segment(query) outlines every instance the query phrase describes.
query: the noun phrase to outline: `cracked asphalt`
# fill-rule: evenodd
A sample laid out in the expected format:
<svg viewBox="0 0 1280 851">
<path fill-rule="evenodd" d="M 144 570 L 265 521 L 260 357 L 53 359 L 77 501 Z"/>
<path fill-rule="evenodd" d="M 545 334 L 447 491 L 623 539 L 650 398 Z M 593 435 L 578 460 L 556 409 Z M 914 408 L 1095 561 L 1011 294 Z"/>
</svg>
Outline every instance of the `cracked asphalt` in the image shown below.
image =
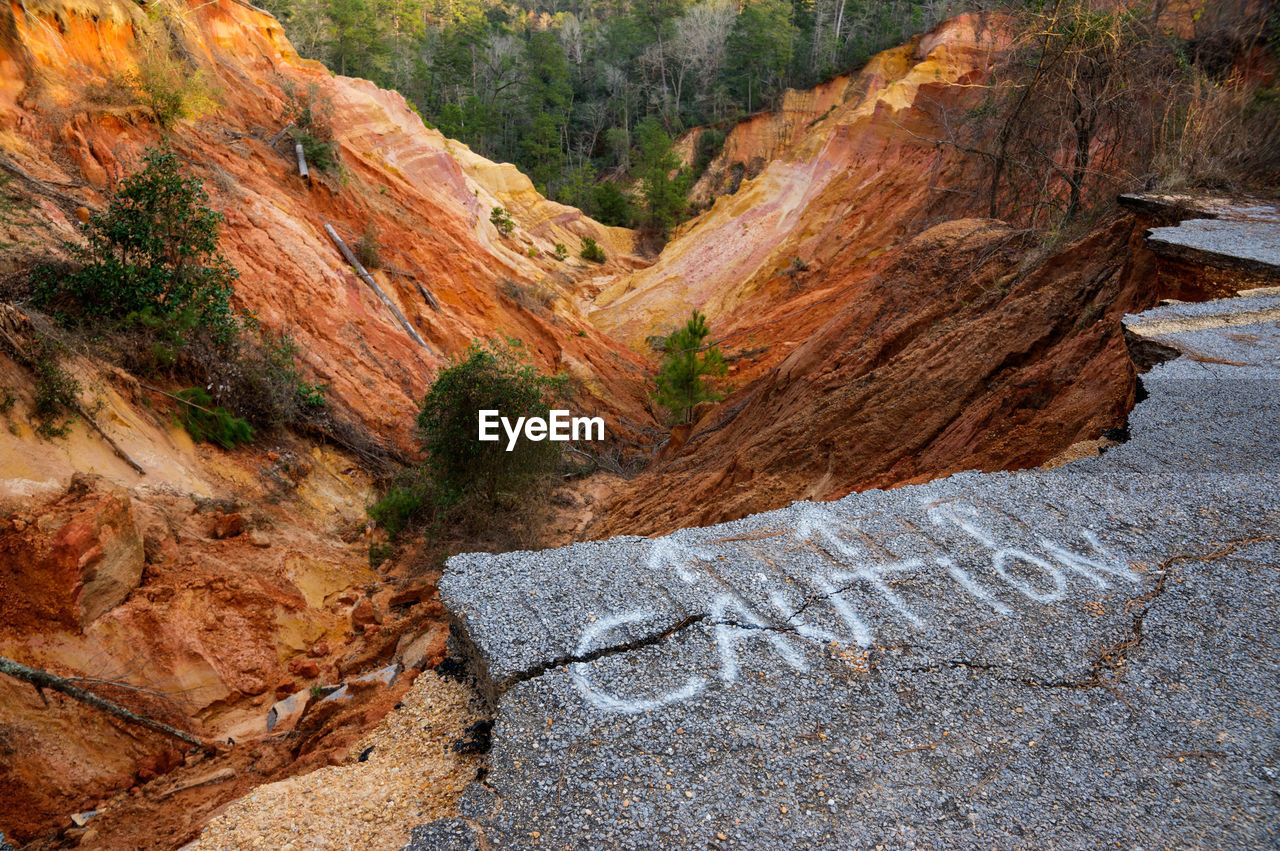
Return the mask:
<svg viewBox="0 0 1280 851">
<path fill-rule="evenodd" d="M 1124 194 L 1119 199 L 1122 204 L 1138 209 L 1167 211 L 1180 207 L 1198 212 L 1204 218 L 1184 218 L 1178 225 L 1151 228 L 1146 244 L 1158 254 L 1184 258 L 1196 263 L 1266 272 L 1274 276 L 1280 265 L 1280 206 L 1262 199 L 1200 197 L 1185 195 Z"/>
<path fill-rule="evenodd" d="M 542 552 L 455 556 L 439 585 L 496 719 L 488 772 L 465 796 L 458 817 L 418 827 L 408 848 L 613 848 L 1080 847 L 1277 847 L 1280 831 L 1280 341 L 1275 322 L 1233 322 L 1259 305 L 1237 300 L 1162 308 L 1130 324 L 1160 342 L 1195 354 L 1159 365 L 1142 377 L 1148 396 L 1130 416 L 1131 439 L 1105 454 L 1051 470 L 959 475 L 919 486 L 862 493 L 828 504 L 797 503 L 786 509 L 653 540 L 630 537 Z"/>
</svg>

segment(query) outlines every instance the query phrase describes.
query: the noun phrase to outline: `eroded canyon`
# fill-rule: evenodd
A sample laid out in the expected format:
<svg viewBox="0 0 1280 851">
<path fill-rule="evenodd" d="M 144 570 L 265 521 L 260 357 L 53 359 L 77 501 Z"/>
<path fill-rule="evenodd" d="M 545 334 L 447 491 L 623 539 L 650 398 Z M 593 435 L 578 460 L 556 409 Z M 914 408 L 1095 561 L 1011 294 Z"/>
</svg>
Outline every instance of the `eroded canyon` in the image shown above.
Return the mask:
<svg viewBox="0 0 1280 851">
<path fill-rule="evenodd" d="M 9 399 L 0 420 L 0 654 L 72 679 L 221 746 L 207 756 L 67 699 L 0 676 L 0 825 L 9 839 L 42 847 L 181 847 L 230 802 L 267 782 L 360 759 L 352 746 L 410 694 L 415 675 L 447 660 L 449 620 L 434 587 L 440 572 L 410 545 L 374 566 L 369 551 L 382 540 L 365 512 L 394 466 L 415 457 L 413 414 L 436 372 L 477 338 L 518 337 L 541 367 L 572 379 L 576 411 L 605 418 L 613 470 L 574 478 L 558 494 L 544 544 L 663 533 L 860 491 L 930 481 L 962 471 L 1049 467 L 1122 441 L 1140 382 L 1120 319 L 1171 297 L 1197 299 L 1273 283 L 1274 272 L 1155 254 L 1143 239 L 1147 229 L 1198 215 L 1179 204 L 1119 206 L 1063 239 L 988 217 L 973 187 L 981 164 L 945 140 L 944 116 L 970 109 L 1008 42 L 998 16 L 963 15 L 818 88 L 737 124 L 693 195 L 709 208 L 681 226 L 658 254 L 635 231 L 603 225 L 541 195 L 513 165 L 492 163 L 426 125 L 401 96 L 299 58 L 273 17 L 239 0 L 171 4 L 149 11 L 128 0 L 16 0 L 0 12 L 0 168 L 7 177 L 0 328 L 21 346 L 39 336 L 42 320 L 21 297 L 22 273 L 54 254 L 163 133 L 149 109 L 93 96 L 122 70 L 139 66 L 148 14 L 161 14 L 185 68 L 209 81 L 212 107 L 163 131 L 226 218 L 221 247 L 237 269 L 236 304 L 296 339 L 309 380 L 328 387 L 328 405 L 372 440 L 377 463 L 332 436 L 284 433 L 230 452 L 194 442 L 175 421 L 172 398 L 82 346 L 67 361 L 84 390 L 85 418 L 59 439 L 35 434 L 30 372 L 10 350 L 0 350 L 0 381 Z M 698 407 L 692 425 L 669 428 L 649 395 L 657 357 L 648 339 L 669 332 L 695 308 L 706 312 L 729 364 L 725 399 Z M 341 171 L 300 176 L 282 116 L 299 87 L 331 102 Z M 326 225 L 350 242 L 376 231 L 386 260 L 364 281 L 334 244 Z M 489 218 L 493 206 L 509 211 L 515 228 L 504 235 Z M 604 248 L 603 264 L 578 257 L 586 237 Z M 448 812 L 461 786 L 449 786 L 432 818 Z M 69 815 L 102 810 L 81 827 Z"/>
</svg>

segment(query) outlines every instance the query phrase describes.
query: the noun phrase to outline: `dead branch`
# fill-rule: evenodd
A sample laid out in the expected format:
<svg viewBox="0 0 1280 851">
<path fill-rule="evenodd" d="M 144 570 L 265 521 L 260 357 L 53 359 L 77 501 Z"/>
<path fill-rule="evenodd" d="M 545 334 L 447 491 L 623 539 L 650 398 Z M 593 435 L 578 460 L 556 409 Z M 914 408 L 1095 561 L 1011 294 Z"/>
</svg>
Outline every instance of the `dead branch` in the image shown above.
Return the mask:
<svg viewBox="0 0 1280 851">
<path fill-rule="evenodd" d="M 619 465 L 611 459 L 607 459 L 605 456 L 592 454 L 572 447 L 567 447 L 562 451 L 581 456 L 594 464 L 597 469 L 604 469 L 619 475 L 625 475 L 625 473 Z"/>
<path fill-rule="evenodd" d="M 68 679 L 51 674 L 44 670 L 28 667 L 0 655 L 0 673 L 32 685 L 43 698 L 43 689 L 49 689 L 64 694 L 72 699 L 133 724 L 155 731 L 211 752 L 217 749 L 215 744 L 165 724 L 143 716 L 109 701 L 75 685 Z"/>
<path fill-rule="evenodd" d="M 413 340 L 425 349 L 430 349 L 408 320 L 356 257 L 351 250 L 328 221 L 322 219 L 325 230 L 359 278 L 376 294 Z"/>
<path fill-rule="evenodd" d="M 146 475 L 146 470 L 120 447 L 118 443 L 99 426 L 96 422 L 77 402 L 72 405 L 76 411 L 85 421 L 103 440 L 113 451 L 113 453 L 139 474 Z"/>
</svg>

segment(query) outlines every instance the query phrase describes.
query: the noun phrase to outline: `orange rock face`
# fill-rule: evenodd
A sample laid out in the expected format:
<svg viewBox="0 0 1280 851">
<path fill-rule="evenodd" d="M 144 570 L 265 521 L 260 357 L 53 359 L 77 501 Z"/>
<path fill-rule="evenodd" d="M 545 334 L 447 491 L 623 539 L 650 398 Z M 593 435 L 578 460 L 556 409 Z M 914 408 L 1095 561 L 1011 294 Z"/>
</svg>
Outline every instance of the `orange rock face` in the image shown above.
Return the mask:
<svg viewBox="0 0 1280 851">
<path fill-rule="evenodd" d="M 121 488 L 99 482 L 101 489 L 91 493 L 95 483 L 86 477 L 78 477 L 65 498 L 45 512 L 17 514 L 4 520 L 0 526 L 0 617 L 13 629 L 39 630 L 53 623 L 80 628 L 121 603 L 142 579 L 144 557 L 143 544 L 128 495 Z"/>
<path fill-rule="evenodd" d="M 200 115 L 177 121 L 164 133 L 225 216 L 221 248 L 240 273 L 234 299 L 272 329 L 288 330 L 300 344 L 306 380 L 328 385 L 328 397 L 373 431 L 411 450 L 415 406 L 439 368 L 474 340 L 506 335 L 522 339 L 539 365 L 575 378 L 582 413 L 604 414 L 620 435 L 639 439 L 648 424 L 644 359 L 600 333 L 580 315 L 579 292 L 585 279 L 637 269 L 634 236 L 538 196 L 528 179 L 428 130 L 400 96 L 298 59 L 274 18 L 235 0 L 164 7 L 182 78 L 203 77 L 213 101 Z M 93 394 L 97 420 L 148 474 L 135 473 L 80 423 L 59 442 L 39 440 L 31 433 L 26 372 L 0 350 L 0 397 L 12 388 L 18 399 L 0 431 L 0 514 L 9 518 L 0 538 L 0 653 L 64 676 L 88 675 L 167 695 L 150 709 L 179 726 L 226 739 L 253 740 L 277 691 L 340 679 L 388 661 L 405 631 L 421 637 L 413 661 L 428 666 L 440 661 L 447 632 L 443 610 L 421 593 L 368 621 L 350 611 L 374 576 L 368 566 L 368 542 L 348 530 L 363 527 L 370 483 L 356 465 L 327 449 L 289 445 L 229 454 L 194 445 L 137 382 L 75 355 L 65 365 Z M 122 99 L 116 78 L 137 68 L 147 24 L 144 7 L 127 0 L 54 1 L 0 6 L 0 151 L 28 201 L 0 224 L 4 275 L 56 255 L 117 179 L 133 171 L 162 134 L 148 108 Z M 50 707 L 27 686 L 0 681 L 0 742 L 19 742 L 0 762 L 0 820 L 9 835 L 24 841 L 65 825 L 65 817 L 169 768 L 167 744 L 60 697 Z M 282 127 L 288 85 L 331 105 L 342 173 L 299 178 L 289 138 L 269 144 Z M 341 757 L 333 736 L 351 736 L 395 702 L 380 697 L 318 727 L 301 753 L 275 752 L 237 787 L 243 791 L 268 774 Z M 356 276 L 325 230 L 326 223 L 353 246 L 366 231 L 376 235 L 383 261 L 372 277 L 426 345 L 418 344 L 372 289 Z M 583 237 L 596 238 L 610 257 L 604 268 L 576 259 Z M 172 845 L 181 844 L 200 823 L 186 814 L 162 825 Z M 518 227 L 502 237 L 488 220 L 493 206 L 506 206 Z M 82 494 L 67 487 L 78 471 L 109 479 Z M 204 817 L 233 791 L 229 785 L 205 798 Z M 556 242 L 567 244 L 571 259 L 553 260 Z M 252 508 L 219 508 L 228 497 Z"/>
<path fill-rule="evenodd" d="M 767 156 L 772 158 L 755 177 L 744 179 L 735 193 L 717 198 L 711 209 L 682 226 L 654 265 L 614 279 L 593 299 L 592 322 L 639 350 L 649 335 L 668 332 L 697 308 L 709 315 L 715 337 L 746 336 L 759 329 L 754 347 L 736 339 L 735 346 L 749 348 L 801 340 L 817 325 L 775 325 L 796 309 L 876 272 L 889 254 L 920 229 L 922 220 L 967 210 L 947 189 L 963 184 L 970 166 L 952 151 L 927 141 L 942 136 L 936 120 L 938 110 L 963 108 L 975 101 L 977 90 L 964 85 L 984 80 L 1000 42 L 1000 30 L 980 16 L 961 16 L 918 40 L 876 56 L 853 80 L 839 78 L 811 96 L 789 94 L 779 114 L 755 117 L 728 135 L 724 152 L 708 170 L 708 180 L 739 163 L 753 173 Z M 781 352 L 775 347 L 765 360 L 774 364 Z"/>
<path fill-rule="evenodd" d="M 256 741 L 267 748 L 265 718 L 278 692 L 292 693 L 390 663 L 400 635 L 436 635 L 441 648 L 448 629 L 430 576 L 388 586 L 397 606 L 381 615 L 383 634 L 369 639 L 353 623 L 353 604 L 370 602 L 362 591 L 379 578 L 369 569 L 367 544 L 361 539 L 343 542 L 340 531 L 361 519 L 368 486 L 339 489 L 335 471 L 318 451 L 291 494 L 229 514 L 218 500 L 203 501 L 139 488 L 131 496 L 108 480 L 80 475 L 66 493 L 43 505 L 40 500 L 0 522 L 0 654 L 64 677 L 89 677 L 92 691 L 164 722 L 219 741 L 236 740 L 229 764 L 241 765 Z M 0 763 L 0 821 L 9 837 L 25 841 L 65 826 L 66 814 L 96 807 L 114 794 L 171 767 L 172 742 L 53 693 L 43 699 L 29 686 L 0 676 L 0 738 L 8 754 Z M 243 478 L 254 458 L 241 456 L 241 468 L 222 467 L 241 478 L 220 480 L 219 488 L 251 493 Z M 308 751 L 331 753 L 336 744 L 323 740 L 342 728 L 336 721 L 307 739 Z M 283 741 L 272 772 L 290 770 L 302 742 Z M 347 717 L 354 729 L 378 719 L 363 702 Z M 420 664 L 438 663 L 440 655 L 432 643 L 417 657 Z M 199 824 L 186 821 L 171 837 L 178 846 Z M 239 518 L 242 534 L 219 538 L 230 518 Z M 327 494 L 322 506 L 310 508 L 305 501 L 317 492 Z"/>
<path fill-rule="evenodd" d="M 474 340 L 505 334 L 523 339 L 544 368 L 568 368 L 586 389 L 610 386 L 591 402 L 643 422 L 643 361 L 584 322 L 573 303 L 579 281 L 602 270 L 576 258 L 582 237 L 595 237 L 611 258 L 605 272 L 638 266 L 631 231 L 602 226 L 573 209 L 547 201 L 513 167 L 490 163 L 426 127 L 400 96 L 361 80 L 332 76 L 317 64 L 297 58 L 275 19 L 235 0 L 215 0 L 174 15 L 176 36 L 194 64 L 183 73 L 204 75 L 215 102 L 207 112 L 173 127 L 168 138 L 204 181 L 213 206 L 226 216 L 222 248 L 240 274 L 235 298 L 269 327 L 288 329 L 303 347 L 307 370 L 376 431 L 409 441 L 413 409 L 439 366 Z M 160 135 L 143 107 L 105 104 L 94 93 L 137 64 L 142 10 L 126 0 L 57 1 L 36 7 L 17 4 L 0 12 L 12 37 L 0 45 L 0 76 L 0 145 L 12 161 L 35 179 L 82 194 L 91 206 L 101 206 L 100 190 L 138 166 L 142 151 Z M 282 127 L 286 85 L 330 104 L 343 174 L 299 178 L 289 138 L 267 145 Z M 352 246 L 366 231 L 377 235 L 384 264 L 372 275 L 427 345 L 417 345 L 377 296 L 355 275 L 323 229 L 326 221 Z M 506 206 L 518 225 L 511 237 L 502 237 L 488 220 L 492 206 Z M 80 205 L 68 203 L 58 217 L 66 237 Z M 558 263 L 552 256 L 556 241 L 568 245 L 572 258 Z M 539 299 L 519 298 L 521 289 L 537 290 Z"/>
<path fill-rule="evenodd" d="M 591 530 L 594 535 L 665 533 L 683 526 L 710 524 L 784 506 L 797 499 L 830 500 L 855 490 L 911 483 L 970 469 L 993 470 L 1035 466 L 1073 444 L 1122 424 L 1133 402 L 1134 372 L 1120 332 L 1120 317 L 1155 303 L 1153 259 L 1140 245 L 1144 226 L 1126 216 L 1027 270 L 1018 268 L 1029 245 L 1005 224 L 989 220 L 958 220 L 934 227 L 913 240 L 882 270 L 822 306 L 827 321 L 766 374 L 729 397 L 676 448 L 671 459 L 652 466 L 613 497 L 608 515 Z"/>
<path fill-rule="evenodd" d="M 733 131 L 698 191 L 715 195 L 718 176 L 737 167 L 748 175 L 735 191 L 683 226 L 654 265 L 614 278 L 594 299 L 591 320 L 638 349 L 701 309 L 729 362 L 728 397 L 691 426 L 675 428 L 646 471 L 613 494 L 589 535 L 652 534 L 737 518 L 802 499 L 832 500 L 858 489 L 894 486 L 971 469 L 992 470 L 1034 466 L 1125 421 L 1136 383 L 1120 330 L 1119 317 L 1152 305 L 1161 295 L 1153 257 L 1141 243 L 1146 223 L 1128 215 L 1103 222 L 1092 234 L 1055 253 L 1002 222 L 971 218 L 986 211 L 979 164 L 950 146 L 947 122 L 976 104 L 993 63 L 1007 43 L 999 16 L 965 15 L 908 44 L 878 55 L 854 79 L 838 79 L 807 96 L 792 92 L 776 114 L 756 116 Z"/>
</svg>

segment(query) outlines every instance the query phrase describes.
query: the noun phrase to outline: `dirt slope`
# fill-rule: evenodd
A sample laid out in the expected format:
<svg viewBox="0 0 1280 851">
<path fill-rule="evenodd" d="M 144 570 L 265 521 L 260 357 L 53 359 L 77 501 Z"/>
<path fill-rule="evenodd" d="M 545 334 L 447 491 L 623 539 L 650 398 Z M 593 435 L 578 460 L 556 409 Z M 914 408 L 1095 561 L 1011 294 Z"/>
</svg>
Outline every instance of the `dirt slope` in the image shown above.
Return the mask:
<svg viewBox="0 0 1280 851">
<path fill-rule="evenodd" d="M 1035 241 L 995 220 L 951 220 L 916 237 L 884 270 L 815 310 L 830 319 L 778 365 L 707 413 L 671 459 L 653 466 L 613 498 L 610 515 L 591 531 L 602 537 L 623 532 L 648 534 L 733 519 L 803 499 L 830 500 L 856 490 L 922 481 L 967 469 L 1009 469 L 1039 465 L 1073 444 L 1122 425 L 1133 401 L 1134 372 L 1119 329 L 1120 316 L 1156 302 L 1151 256 L 1137 244 L 1145 227 L 1126 216 L 1024 270 L 1019 266 Z"/>
<path fill-rule="evenodd" d="M 0 677 L 0 830 L 22 842 L 70 829 L 69 815 L 113 801 L 112 813 L 62 841 L 86 840 L 84 847 L 174 847 L 189 840 L 215 809 L 261 782 L 344 760 L 351 742 L 391 707 L 412 676 L 310 715 L 307 729 L 266 735 L 266 713 L 276 699 L 335 684 L 395 660 L 426 668 L 440 660 L 447 628 L 429 575 L 408 577 L 412 555 L 371 570 L 365 508 L 373 494 L 370 470 L 332 448 L 281 434 L 232 453 L 194 444 L 173 419 L 171 401 L 79 350 L 64 363 L 85 389 L 80 402 L 147 475 L 136 473 L 81 421 L 63 439 L 43 440 L 32 432 L 30 374 L 4 354 L 0 359 L 0 536 L 0 654 L 65 676 L 124 682 L 109 695 L 196 733 L 240 746 L 209 760 L 61 698 Z M 606 227 L 540 196 L 512 166 L 491 163 L 426 128 L 400 96 L 297 58 L 275 19 L 237 0 L 140 5 L 124 0 L 43 0 L 0 6 L 0 166 L 7 202 L 0 211 L 0 299 L 21 298 L 20 272 L 57 253 L 79 217 L 103 206 L 106 187 L 132 170 L 163 133 L 148 108 L 121 100 L 118 78 L 145 61 L 148 15 L 165 23 L 181 73 L 203 77 L 212 98 L 207 110 L 164 131 L 226 218 L 221 247 L 240 274 L 235 298 L 271 329 L 288 329 L 302 346 L 307 379 L 329 385 L 329 400 L 381 438 L 410 451 L 413 408 L 441 364 L 476 339 L 506 334 L 523 339 L 543 366 L 568 372 L 584 388 L 579 407 L 605 411 L 611 424 L 646 423 L 643 358 L 601 334 L 577 314 L 573 296 L 584 276 L 639 267 L 631 231 Z M 269 144 L 282 126 L 286 84 L 331 104 L 342 172 L 299 177 L 288 137 Z M 378 234 L 384 263 L 373 276 L 426 343 L 420 346 L 346 263 L 323 229 L 327 221 L 351 244 L 369 227 Z M 597 238 L 611 257 L 604 269 L 575 259 L 581 236 Z M 30 337 L 29 311 L 0 304 L 5 330 Z M 488 221 L 492 206 L 506 206 L 518 227 L 506 238 Z M 561 264 L 550 257 L 555 242 L 567 243 L 574 257 Z"/>
<path fill-rule="evenodd" d="M 172 127 L 170 141 L 206 180 L 213 206 L 227 215 L 223 249 L 241 274 L 236 297 L 272 328 L 288 327 L 307 351 L 308 364 L 334 394 L 380 432 L 407 437 L 409 415 L 437 366 L 477 337 L 489 337 L 499 328 L 531 345 L 544 366 L 563 366 L 578 379 L 606 378 L 614 384 L 611 404 L 631 408 L 632 420 L 642 416 L 626 383 L 639 377 L 639 360 L 577 317 L 570 298 L 583 274 L 600 272 L 576 257 L 581 236 L 593 236 L 607 249 L 611 270 L 635 267 L 632 232 L 602 226 L 573 209 L 544 200 L 512 166 L 492 164 L 426 127 L 401 96 L 360 80 L 341 77 L 295 55 L 274 18 L 235 0 L 209 3 L 164 3 L 154 9 L 172 32 L 174 56 L 186 56 L 188 74 L 203 74 L 214 101 L 205 114 Z M 141 59 L 142 8 L 125 0 L 55 1 L 0 9 L 0 143 L 6 163 L 46 186 L 20 235 L 28 250 L 9 253 L 9 269 L 40 256 L 57 237 L 69 236 L 76 205 L 99 206 L 101 189 L 137 166 L 141 152 L 160 136 L 145 108 L 103 99 L 116 75 L 131 72 Z M 341 148 L 342 173 L 299 178 L 289 138 L 267 145 L 284 125 L 285 84 L 332 105 L 333 129 Z M 386 265 L 375 277 L 427 344 L 419 347 L 371 291 L 356 278 L 322 228 L 327 220 L 353 245 L 367 227 L 377 233 Z M 492 206 L 507 206 L 518 224 L 513 236 L 502 237 L 488 219 Z M 561 264 L 550 257 L 555 241 L 567 243 L 574 257 Z M 435 295 L 441 310 L 429 306 L 418 285 Z"/>
</svg>

